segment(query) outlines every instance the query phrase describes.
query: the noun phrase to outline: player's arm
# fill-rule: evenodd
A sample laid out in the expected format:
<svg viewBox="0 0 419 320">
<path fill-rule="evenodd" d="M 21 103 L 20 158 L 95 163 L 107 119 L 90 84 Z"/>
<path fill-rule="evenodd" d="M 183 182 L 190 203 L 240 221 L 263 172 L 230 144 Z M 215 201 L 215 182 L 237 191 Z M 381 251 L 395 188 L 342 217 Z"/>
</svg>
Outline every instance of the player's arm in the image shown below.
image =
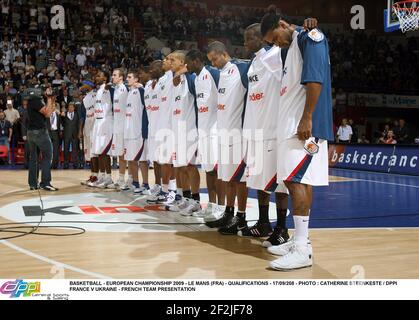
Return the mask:
<svg viewBox="0 0 419 320">
<path fill-rule="evenodd" d="M 306 101 L 304 111 L 297 130 L 298 138 L 303 141 L 309 139 L 312 135 L 312 117 L 317 105 L 322 89 L 323 82 L 325 78 L 325 72 L 329 66 L 329 64 L 324 36 L 321 40 L 318 41 L 308 37 L 304 37 L 300 46 L 303 56 L 303 69 L 300 83 L 306 86 Z"/>
</svg>

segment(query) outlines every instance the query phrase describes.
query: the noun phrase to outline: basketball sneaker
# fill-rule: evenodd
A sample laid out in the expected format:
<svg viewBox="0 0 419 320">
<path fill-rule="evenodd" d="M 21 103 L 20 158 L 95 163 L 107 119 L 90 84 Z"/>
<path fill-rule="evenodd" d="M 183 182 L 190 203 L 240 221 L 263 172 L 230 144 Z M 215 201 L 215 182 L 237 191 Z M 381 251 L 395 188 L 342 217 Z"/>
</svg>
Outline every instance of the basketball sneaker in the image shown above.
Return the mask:
<svg viewBox="0 0 419 320">
<path fill-rule="evenodd" d="M 125 183 L 125 181 L 123 177 L 119 177 L 117 182 L 111 184 L 106 187 L 108 189 L 116 189 L 120 190 L 121 188 Z"/>
<path fill-rule="evenodd" d="M 175 212 L 180 212 L 186 210 L 189 205 L 189 200 L 188 198 L 184 198 L 178 194 L 176 194 L 175 199 L 175 200 L 172 204 L 168 205 L 166 205 L 165 209 L 166 211 Z"/>
<path fill-rule="evenodd" d="M 268 248 L 274 246 L 278 246 L 283 244 L 289 241 L 290 237 L 288 231 L 288 229 L 284 229 L 279 227 L 276 227 L 273 231 L 269 238 L 264 241 L 263 240 L 262 246 L 266 248 Z"/>
<path fill-rule="evenodd" d="M 283 256 L 289 253 L 292 248 L 295 244 L 295 242 L 293 238 L 292 238 L 288 241 L 280 245 L 268 247 L 267 250 L 267 251 L 273 255 L 282 256 Z M 310 240 L 308 240 L 307 245 L 307 246 L 311 253 L 312 251 L 312 246 Z"/>
<path fill-rule="evenodd" d="M 161 187 L 160 185 L 156 184 L 150 189 L 150 192 L 152 196 L 156 196 L 160 193 L 162 188 Z"/>
<path fill-rule="evenodd" d="M 133 181 L 134 180 L 130 177 L 128 177 L 128 179 L 126 181 L 119 185 L 121 186 L 118 188 L 122 191 L 125 191 L 134 190 Z"/>
<path fill-rule="evenodd" d="M 258 221 L 254 226 L 250 227 L 246 227 L 245 229 L 238 231 L 237 235 L 244 237 L 256 237 L 254 238 L 263 237 L 268 237 L 272 232 L 272 228 L 270 223 L 265 223 Z"/>
<path fill-rule="evenodd" d="M 97 186 L 103 182 L 104 178 L 103 174 L 98 177 L 94 177 L 97 179 L 94 179 L 90 182 L 88 184 L 89 187 L 93 187 L 96 188 Z"/>
<path fill-rule="evenodd" d="M 175 201 L 176 193 L 174 192 L 168 192 L 160 191 L 160 193 L 159 194 L 154 196 L 152 195 L 149 196 L 147 200 L 147 203 L 152 204 L 157 204 L 170 205 L 174 203 Z"/>
<path fill-rule="evenodd" d="M 88 182 L 92 182 L 92 179 L 97 177 L 90 176 L 89 179 L 81 181 L 81 185 L 86 186 L 90 183 Z"/>
<path fill-rule="evenodd" d="M 141 196 L 150 196 L 151 194 L 149 186 L 148 188 L 143 184 L 138 188 L 134 188 L 133 193 L 134 191 L 134 195 Z"/>
<path fill-rule="evenodd" d="M 289 271 L 302 268 L 311 267 L 313 263 L 312 255 L 312 251 L 310 249 L 308 245 L 303 246 L 295 244 L 290 248 L 288 253 L 273 261 L 269 262 L 269 267 L 275 270 L 284 271 Z"/>
<path fill-rule="evenodd" d="M 114 183 L 111 176 L 110 175 L 106 177 L 105 177 L 102 182 L 103 183 L 98 184 L 97 187 L 101 189 L 106 189 L 108 186 L 113 184 Z"/>
<path fill-rule="evenodd" d="M 229 213 L 224 211 L 218 218 L 219 219 L 214 220 L 206 221 L 208 219 L 204 218 L 205 224 L 207 227 L 212 228 L 218 228 L 226 225 L 233 219 L 234 215 L 233 213 Z"/>
<path fill-rule="evenodd" d="M 218 205 L 218 204 L 214 206 L 211 212 L 207 212 L 209 213 L 206 215 L 205 214 L 204 221 L 207 222 L 213 222 L 221 218 L 223 215 L 226 209 L 226 207 L 221 205 Z"/>
<path fill-rule="evenodd" d="M 238 232 L 246 228 L 247 228 L 247 222 L 245 218 L 245 216 L 240 216 L 236 215 L 224 226 L 219 228 L 218 232 L 224 235 L 237 235 Z"/>
<path fill-rule="evenodd" d="M 199 201 L 194 200 L 189 198 L 188 205 L 185 210 L 181 210 L 181 215 L 186 216 L 194 216 L 198 217 L 199 215 L 202 210 L 202 208 Z"/>
</svg>

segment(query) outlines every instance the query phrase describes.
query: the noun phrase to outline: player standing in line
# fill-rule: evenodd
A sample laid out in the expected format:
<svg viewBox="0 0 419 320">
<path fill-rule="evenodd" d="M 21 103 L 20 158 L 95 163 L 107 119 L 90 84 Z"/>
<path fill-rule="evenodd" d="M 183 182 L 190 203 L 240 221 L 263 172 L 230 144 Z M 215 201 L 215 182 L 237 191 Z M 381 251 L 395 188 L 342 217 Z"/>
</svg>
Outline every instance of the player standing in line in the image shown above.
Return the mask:
<svg viewBox="0 0 419 320">
<path fill-rule="evenodd" d="M 332 119 L 331 75 L 328 42 L 323 33 L 317 29 L 307 31 L 289 24 L 273 11 L 263 17 L 261 24 L 261 31 L 266 41 L 277 45 L 282 48 L 289 48 L 284 66 L 280 95 L 280 103 L 281 107 L 278 112 L 278 122 L 282 125 L 277 129 L 278 149 L 277 178 L 278 183 L 284 181 L 290 193 L 295 229 L 293 240 L 282 245 L 270 247 L 268 251 L 282 257 L 270 263 L 270 267 L 277 270 L 290 270 L 312 266 L 312 249 L 309 240 L 309 217 L 312 204 L 313 186 L 328 186 L 328 140 L 333 140 Z"/>
<path fill-rule="evenodd" d="M 258 237 L 266 237 L 271 236 L 265 243 L 283 244 L 290 239 L 286 227 L 286 217 L 288 205 L 288 190 L 283 182 L 278 184 L 276 180 L 277 147 L 276 136 L 277 126 L 282 125 L 277 123 L 277 114 L 279 107 L 279 93 L 280 79 L 282 75 L 282 61 L 280 60 L 280 70 L 278 79 L 266 69 L 261 60 L 268 55 L 276 54 L 281 58 L 281 50 L 277 48 L 266 47 L 260 29 L 259 23 L 248 26 L 244 34 L 246 52 L 254 55 L 247 74 L 249 82 L 245 117 L 243 130 L 247 153 L 246 161 L 247 167 L 247 187 L 257 190 L 259 207 L 259 219 L 254 226 L 245 228 L 237 234 L 241 236 Z M 277 225 L 273 234 L 269 216 L 269 201 L 271 192 L 276 192 Z"/>
<path fill-rule="evenodd" d="M 181 184 L 180 186 L 183 190 L 184 201 L 177 205 L 177 209 L 187 215 L 197 214 L 201 210 L 199 189 L 200 187 L 200 175 L 196 166 L 198 141 L 196 99 L 196 95 L 194 82 L 195 78 L 195 74 L 187 73 L 187 69 L 185 63 L 185 54 L 179 50 L 171 54 L 169 58 L 174 75 L 173 84 L 174 85 L 171 97 L 172 109 L 172 129 L 175 137 L 174 142 L 173 166 L 181 178 Z"/>
<path fill-rule="evenodd" d="M 156 131 L 159 113 L 158 87 L 157 86 L 158 79 L 163 75 L 162 68 L 162 60 L 154 60 L 149 67 L 149 74 L 151 79 L 146 84 L 144 90 L 144 98 L 148 121 L 148 152 L 147 159 L 153 164 L 155 177 L 155 184 L 151 190 L 151 197 L 147 201 L 151 203 L 156 203 L 157 196 L 160 194 L 162 182 L 161 179 L 161 169 L 156 157 L 156 150 L 157 146 L 156 141 Z"/>
<path fill-rule="evenodd" d="M 117 182 L 107 186 L 107 188 L 112 189 L 116 189 L 120 188 L 125 185 L 125 180 L 126 162 L 124 159 L 124 126 L 126 105 L 127 105 L 128 90 L 124 83 L 124 72 L 120 69 L 115 69 L 112 74 L 112 82 L 114 86 L 113 111 L 114 116 L 113 129 L 113 138 L 111 152 L 112 156 L 118 157 L 119 165 L 119 176 Z"/>
<path fill-rule="evenodd" d="M 204 55 L 198 50 L 192 50 L 186 54 L 186 63 L 188 72 L 196 74 L 195 82 L 196 96 L 198 112 L 198 155 L 200 156 L 202 168 L 206 173 L 206 178 L 209 198 L 209 202 L 207 208 L 202 213 L 206 221 L 215 220 L 225 212 L 225 201 L 226 193 L 224 184 L 217 176 L 218 145 L 217 132 L 217 116 L 218 94 L 218 86 L 220 74 L 219 70 L 210 66 L 204 65 Z"/>
<path fill-rule="evenodd" d="M 80 90 L 85 95 L 83 98 L 83 105 L 86 110 L 86 115 L 84 123 L 83 122 L 81 130 L 83 133 L 83 140 L 84 149 L 85 161 L 91 162 L 90 163 L 91 174 L 88 180 L 82 182 L 82 185 L 87 185 L 92 184 L 97 181 L 99 169 L 98 164 L 98 158 L 93 156 L 92 151 L 92 132 L 94 123 L 95 111 L 96 92 L 94 90 L 94 84 L 88 80 L 84 80 L 82 84 L 83 84 Z"/>
<path fill-rule="evenodd" d="M 164 75 L 159 78 L 157 85 L 158 97 L 159 101 L 158 120 L 156 123 L 155 135 L 156 151 L 156 160 L 160 166 L 162 179 L 162 190 L 155 200 L 156 203 L 170 205 L 176 200 L 176 180 L 174 177 L 174 171 L 172 161 L 174 139 L 172 129 L 171 97 L 173 89 L 173 72 L 171 71 L 170 56 L 169 54 L 162 62 L 162 68 Z"/>
<path fill-rule="evenodd" d="M 109 73 L 106 71 L 99 71 L 96 75 L 96 83 L 99 88 L 96 94 L 95 111 L 95 119 L 92 133 L 93 139 L 93 153 L 99 157 L 99 169 L 101 174 L 97 181 L 92 185 L 101 188 L 105 188 L 109 185 L 113 184 L 111 173 L 111 162 L 110 155 L 113 133 L 113 124 L 112 101 L 113 89 L 107 82 L 109 78 Z"/>
<path fill-rule="evenodd" d="M 124 144 L 125 148 L 124 153 L 125 160 L 128 161 L 128 171 L 133 180 L 134 194 L 139 195 L 149 195 L 150 193 L 148 181 L 148 165 L 146 157 L 147 153 L 147 141 L 143 133 L 143 126 L 147 126 L 147 114 L 144 105 L 144 90 L 139 81 L 138 73 L 134 71 L 128 71 L 127 80 L 129 88 L 126 107 L 124 125 Z M 139 161 L 143 180 L 142 186 L 140 187 L 138 175 L 138 163 Z"/>
<path fill-rule="evenodd" d="M 220 69 L 220 79 L 218 89 L 217 127 L 219 139 L 218 166 L 218 178 L 227 183 L 227 205 L 226 210 L 221 217 L 214 221 L 206 221 L 206 225 L 210 227 L 218 227 L 220 233 L 228 235 L 235 234 L 247 226 L 246 220 L 247 190 L 244 173 L 246 167 L 243 150 L 242 139 L 242 130 L 245 108 L 247 89 L 248 84 L 247 73 L 249 63 L 232 60 L 229 55 L 224 44 L 215 40 L 209 46 L 207 55 L 213 66 Z M 234 216 L 234 209 L 236 194 L 238 201 L 238 211 L 236 216 Z"/>
</svg>

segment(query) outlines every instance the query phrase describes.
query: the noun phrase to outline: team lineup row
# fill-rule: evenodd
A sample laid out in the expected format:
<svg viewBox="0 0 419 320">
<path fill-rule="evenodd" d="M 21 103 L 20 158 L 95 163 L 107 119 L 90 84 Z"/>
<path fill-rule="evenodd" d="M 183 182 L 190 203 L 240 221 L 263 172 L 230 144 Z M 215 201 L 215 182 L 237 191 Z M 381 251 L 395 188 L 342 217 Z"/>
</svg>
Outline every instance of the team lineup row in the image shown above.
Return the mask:
<svg viewBox="0 0 419 320">
<path fill-rule="evenodd" d="M 246 28 L 244 43 L 246 50 L 253 54 L 250 62 L 231 59 L 224 44 L 216 41 L 208 46 L 207 57 L 212 66 L 205 65 L 205 56 L 198 49 L 188 52 L 174 51 L 162 61 L 153 61 L 148 70 L 128 71 L 125 78 L 123 69 L 115 69 L 112 74 L 112 86 L 107 83 L 110 77 L 105 71 L 99 71 L 94 79 L 84 82 L 86 117 L 84 128 L 84 142 L 86 159 L 91 162 L 92 173 L 86 184 L 93 187 L 118 189 L 122 191 L 131 190 L 149 203 L 164 205 L 167 210 L 202 218 L 208 227 L 215 228 L 222 234 L 267 238 L 262 244 L 271 253 L 280 257 L 268 264 L 275 270 L 289 270 L 312 266 L 312 247 L 308 236 L 309 218 L 312 199 L 312 187 L 328 185 L 328 140 L 333 140 L 330 63 L 327 39 L 317 27 L 316 19 L 305 20 L 304 28 L 289 24 L 271 10 L 260 23 Z M 254 226 L 248 226 L 245 215 L 248 188 L 258 190 L 259 220 Z M 201 209 L 199 192 L 200 176 L 197 167 L 198 163 L 206 173 L 209 203 L 205 210 Z M 275 193 L 277 209 L 277 223 L 273 230 L 269 220 L 269 202 L 271 193 Z M 291 200 L 295 231 L 291 239 L 286 228 L 286 218 L 289 196 Z M 119 177 L 115 183 L 112 179 L 110 155 L 119 157 Z M 156 184 L 150 188 L 148 181 L 148 162 L 153 164 Z M 139 168 L 144 182 L 139 184 Z M 235 215 L 236 198 L 239 207 Z M 124 176 L 128 166 L 128 179 Z"/>
</svg>

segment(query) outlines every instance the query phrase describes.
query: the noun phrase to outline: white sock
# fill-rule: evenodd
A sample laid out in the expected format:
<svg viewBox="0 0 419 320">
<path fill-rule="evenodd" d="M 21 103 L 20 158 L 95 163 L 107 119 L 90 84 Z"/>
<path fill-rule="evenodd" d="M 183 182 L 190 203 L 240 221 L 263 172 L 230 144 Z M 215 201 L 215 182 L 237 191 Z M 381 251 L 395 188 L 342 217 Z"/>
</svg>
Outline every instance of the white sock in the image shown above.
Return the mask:
<svg viewBox="0 0 419 320">
<path fill-rule="evenodd" d="M 183 189 L 181 188 L 177 188 L 177 194 L 181 195 L 182 197 L 183 195 Z"/>
<path fill-rule="evenodd" d="M 104 173 L 105 180 L 106 179 L 110 177 L 110 174 Z"/>
<path fill-rule="evenodd" d="M 176 191 L 177 190 L 176 179 L 171 180 L 169 181 L 169 185 L 168 189 L 174 191 Z"/>
<path fill-rule="evenodd" d="M 309 233 L 309 216 L 297 216 L 293 216 L 295 226 L 294 239 L 295 243 L 299 246 L 307 246 L 308 239 Z"/>
<path fill-rule="evenodd" d="M 99 174 L 94 172 L 91 174 L 93 177 L 97 177 L 98 175 Z"/>
<path fill-rule="evenodd" d="M 106 173 L 102 172 L 100 173 L 100 177 L 102 177 L 102 178 L 106 177 Z"/>
<path fill-rule="evenodd" d="M 169 185 L 167 184 L 163 184 L 162 187 L 162 191 L 166 193 L 168 193 L 169 187 Z"/>
<path fill-rule="evenodd" d="M 125 181 L 125 174 L 119 174 L 118 182 L 119 181 Z"/>
</svg>

